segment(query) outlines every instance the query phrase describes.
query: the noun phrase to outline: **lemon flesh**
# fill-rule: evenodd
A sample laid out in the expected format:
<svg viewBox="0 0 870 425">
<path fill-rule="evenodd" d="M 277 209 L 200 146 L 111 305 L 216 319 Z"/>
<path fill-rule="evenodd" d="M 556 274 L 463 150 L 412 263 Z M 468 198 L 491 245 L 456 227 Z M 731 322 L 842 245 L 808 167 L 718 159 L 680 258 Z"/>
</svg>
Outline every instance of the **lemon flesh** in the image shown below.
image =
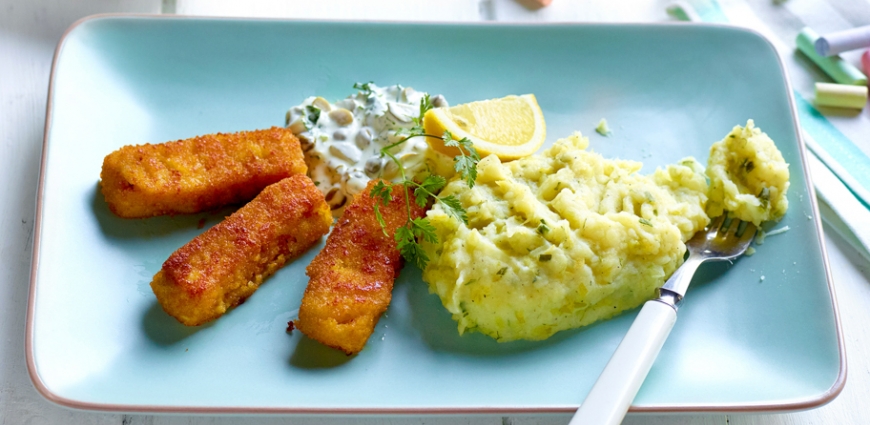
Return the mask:
<svg viewBox="0 0 870 425">
<path fill-rule="evenodd" d="M 452 157 L 460 154 L 456 147 L 445 146 L 440 138 L 448 130 L 454 139 L 468 138 L 482 157 L 494 154 L 501 160 L 513 160 L 530 155 L 539 149 L 546 137 L 546 127 L 543 114 L 533 94 L 519 96 L 513 95 L 498 99 L 478 101 L 447 108 L 438 108 L 427 111 L 423 122 L 426 133 L 434 137 L 428 137 L 427 141 L 433 149 Z"/>
</svg>

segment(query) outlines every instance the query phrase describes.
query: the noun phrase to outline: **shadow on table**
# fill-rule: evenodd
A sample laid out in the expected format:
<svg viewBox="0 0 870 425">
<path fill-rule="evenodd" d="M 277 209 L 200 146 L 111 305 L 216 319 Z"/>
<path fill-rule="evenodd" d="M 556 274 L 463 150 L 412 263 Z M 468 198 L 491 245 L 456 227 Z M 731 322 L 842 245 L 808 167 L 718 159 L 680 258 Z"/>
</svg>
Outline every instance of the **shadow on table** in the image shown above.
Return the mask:
<svg viewBox="0 0 870 425">
<path fill-rule="evenodd" d="M 863 110 L 845 108 L 841 108 L 821 106 L 814 103 L 813 102 L 813 106 L 823 115 L 827 117 L 831 116 L 853 118 L 859 116 Z"/>
<path fill-rule="evenodd" d="M 199 326 L 185 326 L 172 317 L 165 313 L 159 304 L 155 301 L 146 312 L 143 316 L 141 324 L 145 335 L 153 342 L 161 346 L 170 346 L 178 343 L 193 335 L 201 330 L 211 327 L 214 322 Z"/>
<path fill-rule="evenodd" d="M 148 218 L 132 219 L 120 218 L 110 211 L 97 182 L 90 193 L 91 203 L 91 208 L 102 232 L 107 236 L 124 240 L 141 239 L 168 236 L 174 233 L 202 229 L 221 221 L 236 210 L 238 206 L 227 207 L 208 212 L 193 214 L 182 214 L 171 216 L 160 216 Z"/>
<path fill-rule="evenodd" d="M 289 361 L 292 366 L 307 369 L 319 369 L 332 368 L 344 365 L 357 356 L 355 355 L 349 356 L 339 350 L 328 347 L 303 335 L 302 336 L 294 349 Z"/>
</svg>

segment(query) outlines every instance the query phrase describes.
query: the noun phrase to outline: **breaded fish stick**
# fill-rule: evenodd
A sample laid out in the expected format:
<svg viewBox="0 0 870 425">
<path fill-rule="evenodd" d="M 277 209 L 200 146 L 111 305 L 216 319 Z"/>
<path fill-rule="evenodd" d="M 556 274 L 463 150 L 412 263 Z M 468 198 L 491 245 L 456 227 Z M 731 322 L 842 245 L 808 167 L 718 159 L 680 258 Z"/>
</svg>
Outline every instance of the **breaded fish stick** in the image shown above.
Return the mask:
<svg viewBox="0 0 870 425">
<path fill-rule="evenodd" d="M 160 304 L 166 312 L 187 326 L 196 326 L 218 318 L 229 309 L 241 303 L 255 291 L 264 280 L 291 259 L 305 251 L 327 233 L 333 221 L 329 205 L 310 179 L 303 175 L 295 175 L 267 187 L 253 200 L 223 221 L 195 238 L 172 254 L 154 277 L 151 286 Z"/>
<path fill-rule="evenodd" d="M 307 170 L 298 139 L 287 129 L 274 127 L 266 130 L 246 131 L 229 134 L 218 133 L 165 143 L 125 146 L 105 157 L 101 173 L 101 190 L 111 211 L 122 218 L 142 218 L 166 214 L 193 213 L 250 200 L 268 185 L 295 174 L 305 174 Z"/>
<path fill-rule="evenodd" d="M 386 205 L 380 205 L 379 209 L 386 224 L 386 236 L 377 220 L 373 209 L 376 199 L 372 199 L 369 194 L 376 181 L 371 181 L 363 191 L 355 196 L 327 239 L 325 246 L 308 267 L 307 272 L 310 280 L 304 294 L 298 318 L 293 324 L 307 336 L 328 346 L 341 350 L 350 355 L 361 351 L 380 317 L 389 305 L 394 281 L 402 266 L 402 260 L 394 236 L 395 231 L 407 222 L 408 214 L 403 188 L 398 184 L 393 187 L 391 201 Z M 425 210 L 410 201 L 412 218 L 423 217 Z"/>
</svg>

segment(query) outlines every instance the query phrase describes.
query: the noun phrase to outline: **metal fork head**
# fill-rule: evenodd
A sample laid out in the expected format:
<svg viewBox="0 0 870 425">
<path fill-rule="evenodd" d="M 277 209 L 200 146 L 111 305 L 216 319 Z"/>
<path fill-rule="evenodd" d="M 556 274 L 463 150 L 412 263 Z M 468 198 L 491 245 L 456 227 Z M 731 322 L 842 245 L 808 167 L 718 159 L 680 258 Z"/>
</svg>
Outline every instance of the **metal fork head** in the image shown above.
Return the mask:
<svg viewBox="0 0 870 425">
<path fill-rule="evenodd" d="M 659 290 L 659 296 L 658 300 L 677 309 L 690 284 L 694 274 L 700 264 L 710 261 L 725 261 L 734 259 L 746 252 L 756 232 L 756 228 L 753 224 L 734 219 L 729 219 L 725 216 L 721 216 L 714 219 L 705 230 L 697 232 L 686 244 L 690 256 L 673 274 Z"/>
<path fill-rule="evenodd" d="M 745 253 L 756 233 L 756 227 L 751 223 L 729 218 L 725 214 L 714 219 L 708 226 L 705 231 L 698 232 L 686 244 L 691 256 L 697 255 L 709 261 L 722 261 L 735 259 Z"/>
</svg>

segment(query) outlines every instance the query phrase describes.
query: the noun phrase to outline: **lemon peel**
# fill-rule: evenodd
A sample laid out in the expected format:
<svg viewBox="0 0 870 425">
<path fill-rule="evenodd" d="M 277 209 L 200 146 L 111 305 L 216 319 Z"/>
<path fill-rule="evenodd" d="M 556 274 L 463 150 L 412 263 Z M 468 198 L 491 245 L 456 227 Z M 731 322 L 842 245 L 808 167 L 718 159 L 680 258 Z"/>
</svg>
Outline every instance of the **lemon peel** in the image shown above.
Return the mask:
<svg viewBox="0 0 870 425">
<path fill-rule="evenodd" d="M 518 159 L 532 154 L 540 148 L 546 137 L 546 126 L 542 112 L 533 93 L 519 96 L 512 95 L 497 99 L 486 100 L 457 105 L 449 108 L 437 108 L 427 111 L 422 121 L 426 134 L 436 137 L 426 137 L 431 148 L 451 157 L 459 155 L 457 148 L 444 145 L 440 137 L 448 130 L 455 139 L 468 138 L 482 157 L 493 154 L 503 161 Z"/>
</svg>

